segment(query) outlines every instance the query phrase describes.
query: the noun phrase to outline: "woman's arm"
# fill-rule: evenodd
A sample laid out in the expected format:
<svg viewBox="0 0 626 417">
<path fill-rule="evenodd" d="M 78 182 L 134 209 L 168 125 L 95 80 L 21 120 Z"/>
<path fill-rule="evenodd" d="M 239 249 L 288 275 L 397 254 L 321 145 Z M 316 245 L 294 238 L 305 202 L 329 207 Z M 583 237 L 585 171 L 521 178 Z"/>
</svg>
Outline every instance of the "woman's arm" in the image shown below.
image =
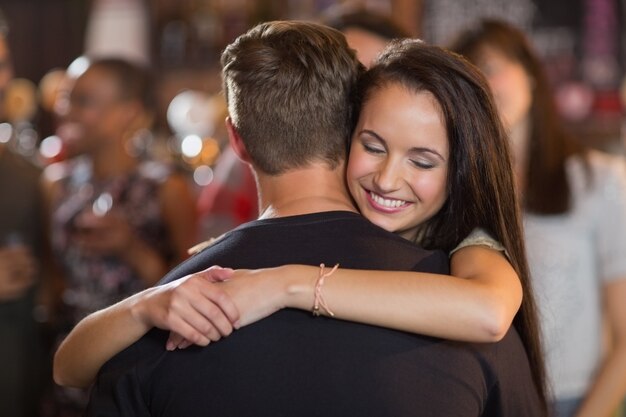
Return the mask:
<svg viewBox="0 0 626 417">
<path fill-rule="evenodd" d="M 611 346 L 596 376 L 595 380 L 586 396 L 580 409 L 577 413 L 576 417 L 609 417 L 614 416 L 616 410 L 626 394 L 626 302 L 626 278 L 617 280 L 605 285 L 604 291 L 605 311 L 609 327 L 611 339 Z"/>
<path fill-rule="evenodd" d="M 281 308 L 288 307 L 310 310 L 314 300 L 314 289 L 319 267 L 289 265 L 282 267 L 253 271 L 238 271 L 232 279 L 214 286 L 206 280 L 201 291 L 192 287 L 191 283 L 202 283 L 202 272 L 158 288 L 150 289 L 86 318 L 72 331 L 55 356 L 55 380 L 60 384 L 76 386 L 89 385 L 104 362 L 139 338 L 153 326 L 171 330 L 181 336 L 172 340 L 170 346 L 187 345 L 182 339 L 202 345 L 230 334 L 229 324 L 237 322 L 244 326 L 267 316 Z M 450 339 L 473 341 L 498 341 L 506 332 L 521 302 L 521 288 L 516 273 L 500 252 L 480 246 L 470 246 L 457 251 L 452 257 L 452 272 L 460 277 L 411 272 L 372 271 L 339 269 L 327 281 L 323 288 L 324 297 L 338 318 Z M 176 292 L 169 293 L 179 281 L 186 284 Z M 226 314 L 231 322 L 219 322 L 220 314 Z M 230 301 L 232 309 L 239 311 L 241 318 L 226 307 Z M 208 332 L 218 332 L 217 336 L 207 337 Z M 221 311 L 214 309 L 215 305 L 221 305 Z M 210 309 L 196 315 L 203 308 Z M 172 310 L 182 304 L 183 308 Z"/>
<path fill-rule="evenodd" d="M 522 291 L 517 274 L 502 253 L 483 246 L 468 246 L 457 251 L 451 258 L 451 276 L 412 272 L 375 271 L 339 269 L 326 280 L 322 289 L 323 297 L 337 318 L 454 340 L 481 342 L 499 341 L 506 333 L 521 303 Z M 235 272 L 234 278 L 222 284 L 240 310 L 242 326 L 267 316 L 280 308 L 289 307 L 311 311 L 314 301 L 314 288 L 320 268 L 298 264 L 264 270 Z"/>
<path fill-rule="evenodd" d="M 175 261 L 177 264 L 188 257 L 188 249 L 197 243 L 198 239 L 198 218 L 195 198 L 191 190 L 186 178 L 180 175 L 172 175 L 161 187 L 159 196 L 164 220 L 171 240 L 171 245 L 175 251 Z"/>
<path fill-rule="evenodd" d="M 594 170 L 595 186 L 599 198 L 596 202 L 602 214 L 593 219 L 598 228 L 594 233 L 594 246 L 596 250 L 596 258 L 599 264 L 596 279 L 603 284 L 602 301 L 604 317 L 609 331 L 610 341 L 602 362 L 596 372 L 590 388 L 586 394 L 580 409 L 576 413 L 576 417 L 596 417 L 613 416 L 620 403 L 626 394 L 626 302 L 626 267 L 624 254 L 626 247 L 626 166 L 622 158 L 615 158 L 611 156 L 594 153 L 589 156 Z M 601 165 L 603 170 L 597 170 Z"/>
<path fill-rule="evenodd" d="M 228 296 L 215 282 L 231 277 L 232 270 L 213 267 L 204 271 L 161 286 L 147 289 L 114 305 L 90 315 L 80 321 L 61 344 L 54 356 L 53 373 L 55 382 L 63 386 L 86 387 L 91 383 L 102 365 L 116 354 L 132 344 L 153 327 L 157 327 L 174 331 L 196 344 L 205 345 L 231 333 L 239 317 L 237 309 Z M 171 350 L 176 346 L 167 346 Z"/>
<path fill-rule="evenodd" d="M 184 260 L 187 256 L 187 249 L 193 246 L 197 239 L 197 215 L 194 198 L 185 178 L 179 175 L 171 175 L 162 185 L 159 190 L 159 199 L 163 220 L 168 232 L 169 242 L 174 252 L 173 264 L 169 265 L 162 255 L 140 238 L 129 232 L 123 241 L 127 243 L 121 255 L 137 273 L 141 278 L 146 286 L 154 285 L 168 270 L 172 266 Z"/>
</svg>

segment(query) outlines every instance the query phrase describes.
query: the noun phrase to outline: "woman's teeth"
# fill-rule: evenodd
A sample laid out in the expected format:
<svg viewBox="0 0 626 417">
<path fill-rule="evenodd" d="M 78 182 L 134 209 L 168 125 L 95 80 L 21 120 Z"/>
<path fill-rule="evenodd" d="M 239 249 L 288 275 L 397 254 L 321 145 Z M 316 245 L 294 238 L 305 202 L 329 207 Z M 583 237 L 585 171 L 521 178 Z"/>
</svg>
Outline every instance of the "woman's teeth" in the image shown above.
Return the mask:
<svg viewBox="0 0 626 417">
<path fill-rule="evenodd" d="M 384 198 L 370 191 L 370 195 L 373 201 L 375 201 L 378 205 L 389 208 L 396 208 L 405 205 L 407 202 L 403 200 L 387 199 Z"/>
</svg>

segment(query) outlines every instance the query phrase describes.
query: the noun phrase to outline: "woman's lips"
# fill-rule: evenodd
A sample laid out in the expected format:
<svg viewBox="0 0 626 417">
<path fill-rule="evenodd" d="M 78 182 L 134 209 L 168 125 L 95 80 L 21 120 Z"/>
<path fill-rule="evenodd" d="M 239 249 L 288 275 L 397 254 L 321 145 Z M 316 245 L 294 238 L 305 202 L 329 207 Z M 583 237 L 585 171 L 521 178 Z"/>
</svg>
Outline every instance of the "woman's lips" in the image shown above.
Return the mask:
<svg viewBox="0 0 626 417">
<path fill-rule="evenodd" d="M 390 198 L 386 198 L 369 190 L 365 189 L 365 193 L 368 201 L 373 208 L 379 211 L 389 213 L 393 213 L 401 211 L 413 203 L 403 200 Z"/>
</svg>

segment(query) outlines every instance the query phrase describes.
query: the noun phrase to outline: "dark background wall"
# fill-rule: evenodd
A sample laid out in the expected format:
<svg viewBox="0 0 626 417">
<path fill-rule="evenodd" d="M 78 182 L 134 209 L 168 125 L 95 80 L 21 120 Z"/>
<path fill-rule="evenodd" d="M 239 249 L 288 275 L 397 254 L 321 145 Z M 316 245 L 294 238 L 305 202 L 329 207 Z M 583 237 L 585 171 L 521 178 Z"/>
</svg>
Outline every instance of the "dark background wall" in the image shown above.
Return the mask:
<svg viewBox="0 0 626 417">
<path fill-rule="evenodd" d="M 45 73 L 52 68 L 59 67 L 66 67 L 73 59 L 81 54 L 83 46 L 84 27 L 89 6 L 89 1 L 85 0 L 0 0 L 0 7 L 8 18 L 10 27 L 9 40 L 14 62 L 16 76 L 27 78 L 34 82 L 38 82 Z"/>
</svg>

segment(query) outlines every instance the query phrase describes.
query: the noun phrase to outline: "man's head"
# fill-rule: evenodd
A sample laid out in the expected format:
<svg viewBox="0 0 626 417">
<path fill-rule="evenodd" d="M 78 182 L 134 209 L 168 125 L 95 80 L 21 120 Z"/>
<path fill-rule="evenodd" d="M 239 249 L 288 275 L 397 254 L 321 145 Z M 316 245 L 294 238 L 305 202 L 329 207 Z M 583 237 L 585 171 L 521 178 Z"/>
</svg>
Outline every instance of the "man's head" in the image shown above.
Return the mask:
<svg viewBox="0 0 626 417">
<path fill-rule="evenodd" d="M 362 67 L 340 32 L 315 23 L 277 21 L 260 24 L 238 38 L 226 48 L 222 56 L 222 71 L 224 88 L 232 125 L 243 143 L 254 167 L 265 174 L 278 175 L 295 168 L 301 168 L 315 162 L 326 162 L 331 169 L 337 167 L 345 158 L 356 111 L 353 97 Z"/>
</svg>

